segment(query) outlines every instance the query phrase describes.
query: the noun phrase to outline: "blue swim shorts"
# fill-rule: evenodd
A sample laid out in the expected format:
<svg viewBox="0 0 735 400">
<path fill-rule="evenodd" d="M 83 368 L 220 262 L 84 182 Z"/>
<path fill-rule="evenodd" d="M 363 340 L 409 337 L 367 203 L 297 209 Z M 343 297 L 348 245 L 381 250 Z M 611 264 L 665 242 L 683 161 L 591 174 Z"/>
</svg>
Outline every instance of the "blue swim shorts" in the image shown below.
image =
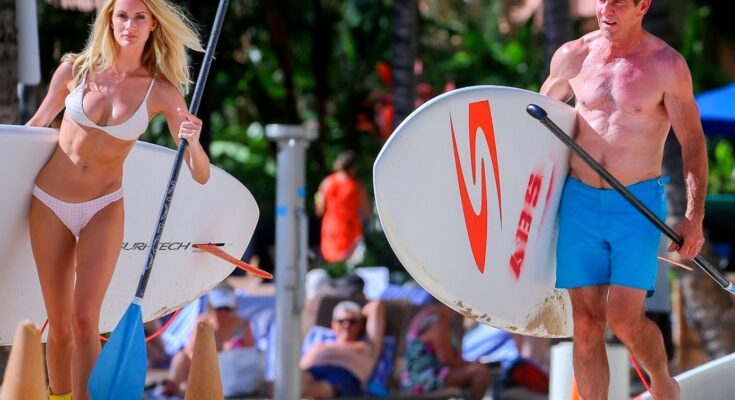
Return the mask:
<svg viewBox="0 0 735 400">
<path fill-rule="evenodd" d="M 648 297 L 653 294 L 657 270 L 657 255 L 661 238 L 660 231 L 614 189 L 600 189 L 589 186 L 570 176 L 566 181 L 562 195 L 559 215 L 560 223 L 557 247 L 557 265 L 556 288 L 577 288 L 602 284 L 614 284 L 648 291 Z M 664 177 L 644 181 L 628 186 L 628 190 L 662 220 L 666 217 L 666 201 L 663 184 L 668 180 Z"/>
<path fill-rule="evenodd" d="M 357 396 L 362 395 L 361 383 L 350 371 L 340 366 L 332 365 L 320 365 L 318 366 L 313 366 L 307 369 L 307 371 L 316 381 L 327 381 L 332 387 L 337 397 L 344 396 Z"/>
</svg>

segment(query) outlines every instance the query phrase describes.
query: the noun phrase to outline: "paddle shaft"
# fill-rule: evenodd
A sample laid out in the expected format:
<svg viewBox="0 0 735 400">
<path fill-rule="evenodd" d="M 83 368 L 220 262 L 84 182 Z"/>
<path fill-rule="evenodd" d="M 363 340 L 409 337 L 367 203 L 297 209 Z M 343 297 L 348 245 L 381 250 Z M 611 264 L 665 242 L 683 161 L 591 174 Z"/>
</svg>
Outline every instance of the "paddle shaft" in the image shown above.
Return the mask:
<svg viewBox="0 0 735 400">
<path fill-rule="evenodd" d="M 533 117 L 538 120 L 545 126 L 559 139 L 570 148 L 587 164 L 663 233 L 676 244 L 680 246 L 683 244 L 683 239 L 667 225 L 654 214 L 642 203 L 623 185 L 550 119 L 545 111 L 539 106 L 531 103 L 527 108 L 527 112 Z M 732 283 L 718 270 L 708 262 L 701 255 L 697 255 L 692 261 L 724 289 L 729 291 L 730 293 L 735 294 L 735 290 Z"/>
<path fill-rule="evenodd" d="M 188 143 L 184 138 L 180 141 L 160 210 L 158 219 L 144 266 L 136 292 L 136 297 L 142 299 L 144 295 L 158 248 L 173 196 L 184 156 Z M 199 107 L 216 46 L 221 30 L 229 0 L 220 0 L 206 50 L 195 86 L 189 108 L 189 112 L 196 115 Z"/>
</svg>

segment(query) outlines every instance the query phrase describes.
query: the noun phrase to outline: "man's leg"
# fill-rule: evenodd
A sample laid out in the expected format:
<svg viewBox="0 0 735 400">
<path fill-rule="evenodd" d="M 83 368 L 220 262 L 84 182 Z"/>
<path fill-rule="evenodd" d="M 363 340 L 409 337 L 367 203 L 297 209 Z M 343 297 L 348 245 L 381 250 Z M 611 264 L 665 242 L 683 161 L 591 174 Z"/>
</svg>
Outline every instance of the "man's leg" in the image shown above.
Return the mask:
<svg viewBox="0 0 735 400">
<path fill-rule="evenodd" d="M 588 287 L 569 289 L 573 312 L 574 332 L 573 359 L 574 373 L 581 397 L 585 399 L 607 399 L 609 383 L 609 370 L 604 339 L 604 332 L 606 324 L 605 307 L 608 285 L 598 285 Z"/>
<path fill-rule="evenodd" d="M 611 285 L 607 305 L 608 322 L 615 335 L 626 345 L 628 349 L 648 373 L 651 379 L 651 393 L 654 399 L 674 400 L 679 398 L 679 387 L 669 374 L 662 336 L 657 326 L 645 316 L 643 309 L 646 291 L 617 285 Z"/>
<path fill-rule="evenodd" d="M 323 399 L 324 398 L 332 398 L 336 395 L 331 385 L 328 381 L 321 380 L 317 380 L 307 371 L 302 371 L 302 397 L 307 398 Z"/>
<path fill-rule="evenodd" d="M 484 397 L 491 379 L 490 370 L 483 364 L 475 362 L 470 362 L 457 367 L 451 368 L 444 381 L 444 387 L 470 387 L 471 400 L 480 400 Z"/>
</svg>

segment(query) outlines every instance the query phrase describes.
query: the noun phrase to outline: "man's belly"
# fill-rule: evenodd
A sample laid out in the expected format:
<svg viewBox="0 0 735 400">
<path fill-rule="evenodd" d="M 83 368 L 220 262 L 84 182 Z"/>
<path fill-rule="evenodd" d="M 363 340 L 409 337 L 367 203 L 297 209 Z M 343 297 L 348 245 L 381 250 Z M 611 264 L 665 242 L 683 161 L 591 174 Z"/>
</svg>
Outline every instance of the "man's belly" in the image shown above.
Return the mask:
<svg viewBox="0 0 735 400">
<path fill-rule="evenodd" d="M 655 118 L 648 116 L 633 116 L 624 112 L 615 112 L 610 115 L 588 110 L 579 114 L 577 135 L 575 139 L 578 145 L 613 176 L 625 186 L 660 176 L 664 143 L 668 133 L 668 125 Z M 570 174 L 589 186 L 604 188 L 610 187 L 598 173 L 573 152 L 570 162 Z"/>
<path fill-rule="evenodd" d="M 639 182 L 658 177 L 661 173 L 659 160 L 658 167 L 653 167 L 649 165 L 635 165 L 635 163 L 630 163 L 626 165 L 620 166 L 608 163 L 597 162 L 617 180 L 625 186 L 631 185 Z M 611 186 L 594 170 L 589 166 L 580 158 L 575 155 L 570 162 L 570 175 L 589 186 L 597 188 L 611 188 Z"/>
</svg>

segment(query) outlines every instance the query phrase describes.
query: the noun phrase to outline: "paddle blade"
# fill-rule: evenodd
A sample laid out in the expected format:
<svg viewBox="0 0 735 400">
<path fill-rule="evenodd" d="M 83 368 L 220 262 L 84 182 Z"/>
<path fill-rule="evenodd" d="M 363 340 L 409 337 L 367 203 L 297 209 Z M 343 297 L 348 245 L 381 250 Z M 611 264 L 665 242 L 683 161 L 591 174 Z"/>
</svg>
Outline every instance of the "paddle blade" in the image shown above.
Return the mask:
<svg viewBox="0 0 735 400">
<path fill-rule="evenodd" d="M 139 400 L 143 397 L 147 364 L 147 358 L 141 308 L 139 304 L 132 303 L 114 330 L 110 339 L 102 350 L 92 370 L 88 384 L 88 390 L 92 399 L 97 400 Z"/>
</svg>

